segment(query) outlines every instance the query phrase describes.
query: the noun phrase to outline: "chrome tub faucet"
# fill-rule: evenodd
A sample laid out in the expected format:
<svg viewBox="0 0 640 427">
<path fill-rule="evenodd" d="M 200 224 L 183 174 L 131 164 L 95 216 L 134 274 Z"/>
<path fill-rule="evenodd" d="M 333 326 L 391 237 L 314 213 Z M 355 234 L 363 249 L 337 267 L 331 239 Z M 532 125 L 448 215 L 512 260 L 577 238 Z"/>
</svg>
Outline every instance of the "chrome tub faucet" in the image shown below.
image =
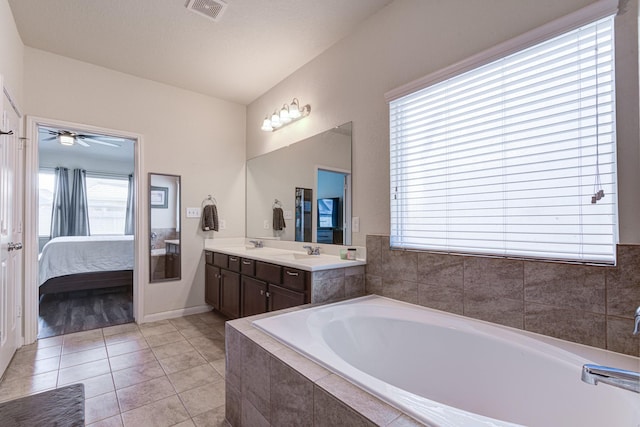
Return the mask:
<svg viewBox="0 0 640 427">
<path fill-rule="evenodd" d="M 637 393 L 640 393 L 640 373 L 636 372 L 592 364 L 583 365 L 581 380 L 589 384 L 596 385 L 600 382 L 607 384 Z"/>
<path fill-rule="evenodd" d="M 640 373 L 638 372 L 614 368 L 605 366 L 590 364 L 583 365 L 581 380 L 589 384 L 596 385 L 600 382 L 607 384 L 637 393 L 640 393 Z M 634 325 L 633 335 L 640 335 L 640 306 L 635 310 Z"/>
<path fill-rule="evenodd" d="M 260 240 L 250 240 L 250 244 L 251 242 L 254 246 L 254 248 L 263 248 L 263 242 Z"/>
<path fill-rule="evenodd" d="M 312 246 L 306 245 L 302 247 L 307 250 L 307 254 L 310 255 L 320 255 L 320 246 Z"/>
</svg>

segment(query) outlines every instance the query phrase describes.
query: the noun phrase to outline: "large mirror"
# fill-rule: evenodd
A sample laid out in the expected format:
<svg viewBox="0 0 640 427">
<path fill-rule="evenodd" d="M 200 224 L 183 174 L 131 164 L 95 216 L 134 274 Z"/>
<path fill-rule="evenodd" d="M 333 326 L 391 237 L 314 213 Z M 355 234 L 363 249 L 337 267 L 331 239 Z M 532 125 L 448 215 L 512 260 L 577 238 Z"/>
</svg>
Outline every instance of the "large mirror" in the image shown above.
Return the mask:
<svg viewBox="0 0 640 427">
<path fill-rule="evenodd" d="M 181 251 L 180 228 L 180 211 L 181 207 L 180 198 L 180 176 L 164 174 L 149 173 L 149 239 L 150 255 L 149 259 L 150 277 L 150 282 L 177 280 L 181 279 Z"/>
<path fill-rule="evenodd" d="M 251 159 L 247 161 L 246 222 L 247 238 L 270 239 L 351 245 L 351 147 L 352 123 L 349 122 L 288 146 Z"/>
</svg>

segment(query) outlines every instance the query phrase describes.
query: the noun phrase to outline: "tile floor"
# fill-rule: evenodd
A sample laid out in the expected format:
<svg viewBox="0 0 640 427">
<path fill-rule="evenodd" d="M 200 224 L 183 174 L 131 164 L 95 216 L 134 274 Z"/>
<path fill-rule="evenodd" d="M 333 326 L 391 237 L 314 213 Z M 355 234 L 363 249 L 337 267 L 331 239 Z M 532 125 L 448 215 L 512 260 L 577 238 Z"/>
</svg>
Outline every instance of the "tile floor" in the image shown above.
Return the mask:
<svg viewBox="0 0 640 427">
<path fill-rule="evenodd" d="M 139 325 L 131 323 L 43 339 L 19 349 L 0 383 L 0 402 L 79 382 L 85 384 L 85 423 L 91 427 L 113 426 L 228 426 L 224 420 L 225 402 L 225 361 L 224 318 L 212 312 Z"/>
</svg>

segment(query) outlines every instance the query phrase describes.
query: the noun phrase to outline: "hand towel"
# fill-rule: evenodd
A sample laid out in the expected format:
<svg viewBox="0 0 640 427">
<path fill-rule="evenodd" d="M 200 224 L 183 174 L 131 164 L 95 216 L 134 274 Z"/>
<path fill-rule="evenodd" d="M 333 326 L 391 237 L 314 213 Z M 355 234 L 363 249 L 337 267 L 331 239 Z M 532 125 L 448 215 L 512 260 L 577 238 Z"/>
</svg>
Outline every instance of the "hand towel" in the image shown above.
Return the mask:
<svg viewBox="0 0 640 427">
<path fill-rule="evenodd" d="M 273 229 L 277 231 L 283 230 L 286 226 L 284 218 L 284 214 L 282 208 L 278 207 L 277 207 L 273 209 Z"/>
<path fill-rule="evenodd" d="M 201 220 L 202 220 L 202 231 L 219 231 L 219 225 L 217 209 L 216 205 L 210 204 L 212 205 L 207 205 L 203 208 Z"/>
</svg>

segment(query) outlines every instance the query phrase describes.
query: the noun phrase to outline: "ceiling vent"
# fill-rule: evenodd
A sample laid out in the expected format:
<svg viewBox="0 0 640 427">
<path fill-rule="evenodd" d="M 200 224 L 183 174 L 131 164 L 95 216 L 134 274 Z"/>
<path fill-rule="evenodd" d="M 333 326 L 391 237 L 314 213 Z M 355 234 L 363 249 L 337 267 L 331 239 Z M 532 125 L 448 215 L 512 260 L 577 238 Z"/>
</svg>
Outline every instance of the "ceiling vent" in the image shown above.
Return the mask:
<svg viewBox="0 0 640 427">
<path fill-rule="evenodd" d="M 199 14 L 210 19 L 214 21 L 218 21 L 220 19 L 227 7 L 227 3 L 222 0 L 188 0 L 186 4 L 187 9 Z"/>
</svg>

